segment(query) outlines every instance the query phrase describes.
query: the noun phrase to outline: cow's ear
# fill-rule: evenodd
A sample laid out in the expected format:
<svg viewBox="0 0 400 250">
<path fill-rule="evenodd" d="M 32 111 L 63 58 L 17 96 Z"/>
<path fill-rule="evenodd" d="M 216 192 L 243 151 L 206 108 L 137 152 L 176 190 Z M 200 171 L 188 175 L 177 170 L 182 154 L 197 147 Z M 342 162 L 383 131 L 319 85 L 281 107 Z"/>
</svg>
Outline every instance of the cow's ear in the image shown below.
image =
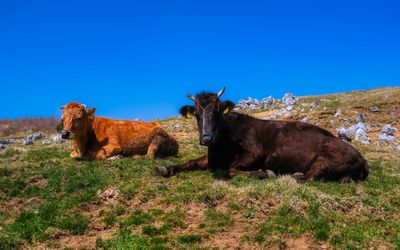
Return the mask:
<svg viewBox="0 0 400 250">
<path fill-rule="evenodd" d="M 182 107 L 181 107 L 179 111 L 180 114 L 184 117 L 188 119 L 192 118 L 194 114 L 195 108 L 192 106 L 186 105 Z"/>
<path fill-rule="evenodd" d="M 235 104 L 233 102 L 229 101 L 224 101 L 223 103 L 222 101 L 221 107 L 222 107 L 221 109 L 223 113 L 224 114 L 228 114 L 235 106 Z"/>
<path fill-rule="evenodd" d="M 86 114 L 89 116 L 94 116 L 94 114 L 96 110 L 96 108 L 88 108 L 90 109 L 86 109 Z"/>
</svg>

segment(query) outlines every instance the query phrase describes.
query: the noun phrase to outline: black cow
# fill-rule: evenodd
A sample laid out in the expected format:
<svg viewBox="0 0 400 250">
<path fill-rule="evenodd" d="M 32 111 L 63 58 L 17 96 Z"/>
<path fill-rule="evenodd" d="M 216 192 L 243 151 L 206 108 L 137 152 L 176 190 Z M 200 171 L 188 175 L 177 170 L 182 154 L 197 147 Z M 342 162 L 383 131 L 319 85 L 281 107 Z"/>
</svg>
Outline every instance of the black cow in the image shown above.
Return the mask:
<svg viewBox="0 0 400 250">
<path fill-rule="evenodd" d="M 189 93 L 188 97 L 195 102 L 195 106 L 183 106 L 179 112 L 186 118 L 196 117 L 199 131 L 200 144 L 208 147 L 208 154 L 198 159 L 190 161 L 182 165 L 166 167 L 157 167 L 156 172 L 164 176 L 170 176 L 182 171 L 212 169 L 222 168 L 229 171 L 229 176 L 240 174 L 262 178 L 268 177 L 270 170 L 278 174 L 294 174 L 298 177 L 302 177 L 308 180 L 337 181 L 363 180 L 367 178 L 369 171 L 368 163 L 358 151 L 329 132 L 314 125 L 295 121 L 276 121 L 262 120 L 243 114 L 232 112 L 235 104 L 230 101 L 220 101 L 220 96 L 224 93 L 224 88 L 216 94 L 209 92 L 201 92 L 194 97 Z"/>
</svg>

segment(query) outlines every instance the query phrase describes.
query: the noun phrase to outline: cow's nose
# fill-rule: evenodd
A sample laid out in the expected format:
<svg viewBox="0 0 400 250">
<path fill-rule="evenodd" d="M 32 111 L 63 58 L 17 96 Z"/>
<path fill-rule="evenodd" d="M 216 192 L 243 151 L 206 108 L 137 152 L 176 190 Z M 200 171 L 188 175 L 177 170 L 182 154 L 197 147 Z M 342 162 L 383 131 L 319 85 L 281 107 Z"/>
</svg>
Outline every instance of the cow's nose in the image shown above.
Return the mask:
<svg viewBox="0 0 400 250">
<path fill-rule="evenodd" d="M 202 141 L 206 143 L 211 142 L 213 138 L 213 136 L 211 135 L 206 135 L 208 134 L 202 136 Z"/>
<path fill-rule="evenodd" d="M 70 132 L 65 130 L 64 129 L 61 133 L 61 137 L 64 139 L 68 139 L 70 135 Z"/>
</svg>

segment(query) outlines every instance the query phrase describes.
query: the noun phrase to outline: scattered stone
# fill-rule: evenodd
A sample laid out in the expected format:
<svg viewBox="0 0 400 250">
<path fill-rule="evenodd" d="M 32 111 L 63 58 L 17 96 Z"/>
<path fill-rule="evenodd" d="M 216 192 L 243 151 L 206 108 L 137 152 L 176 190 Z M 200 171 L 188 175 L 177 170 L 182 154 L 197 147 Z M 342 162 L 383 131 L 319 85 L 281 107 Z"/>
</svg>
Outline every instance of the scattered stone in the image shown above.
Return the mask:
<svg viewBox="0 0 400 250">
<path fill-rule="evenodd" d="M 369 110 L 370 112 L 375 113 L 380 112 L 380 108 L 376 105 L 369 108 Z"/>
<path fill-rule="evenodd" d="M 22 145 L 27 146 L 28 145 L 32 145 L 33 143 L 33 141 L 31 139 L 27 138 L 25 138 L 24 140 L 23 138 Z"/>
<path fill-rule="evenodd" d="M 48 140 L 45 140 L 41 143 L 44 145 L 48 145 L 52 143 Z"/>
<path fill-rule="evenodd" d="M 337 131 L 338 135 L 338 137 L 342 139 L 342 140 L 346 142 L 350 142 L 352 141 L 351 137 L 354 132 L 354 129 L 351 128 L 347 129 L 345 127 L 341 126 Z"/>
<path fill-rule="evenodd" d="M 65 140 L 62 139 L 62 135 L 57 133 L 58 134 L 55 134 L 51 135 L 50 140 L 54 143 L 61 143 Z"/>
<path fill-rule="evenodd" d="M 301 122 L 308 123 L 308 117 L 307 116 L 302 119 L 301 118 Z"/>
<path fill-rule="evenodd" d="M 292 93 L 287 93 L 283 96 L 282 101 L 285 106 L 295 105 L 294 104 L 296 103 L 297 99 Z"/>
<path fill-rule="evenodd" d="M 399 144 L 396 148 L 396 150 L 400 152 L 400 146 Z"/>
<path fill-rule="evenodd" d="M 354 128 L 355 138 L 355 139 L 353 140 L 358 141 L 364 144 L 370 144 L 371 142 L 371 140 L 367 133 L 367 128 L 365 124 L 364 125 L 365 119 L 365 115 L 363 114 L 359 114 L 356 120 L 357 123 Z"/>
<path fill-rule="evenodd" d="M 361 113 L 361 114 L 358 115 L 356 119 L 356 123 L 360 123 L 360 122 L 364 123 L 365 121 L 365 115 Z"/>
<path fill-rule="evenodd" d="M 257 99 L 250 97 L 249 97 L 246 99 L 241 99 L 236 106 L 236 110 L 243 109 L 258 110 L 270 107 L 275 103 L 275 99 L 271 96 L 264 98 L 261 101 Z"/>
<path fill-rule="evenodd" d="M 396 131 L 397 133 L 397 128 L 393 127 L 389 124 L 386 124 L 382 129 L 382 130 L 379 136 L 378 141 L 383 142 L 384 142 L 388 143 L 396 140 L 395 135 Z"/>
<path fill-rule="evenodd" d="M 357 124 L 355 132 L 355 141 L 358 141 L 364 144 L 370 144 L 371 142 L 371 140 L 367 133 L 367 131 L 365 125 L 362 123 L 358 123 L 360 124 Z M 362 125 L 364 126 L 359 126 Z"/>
<path fill-rule="evenodd" d="M 119 193 L 115 188 L 111 187 L 103 191 L 99 190 L 97 191 L 97 195 L 107 204 L 116 202 L 119 196 Z"/>
<path fill-rule="evenodd" d="M 367 128 L 364 122 L 365 122 L 365 115 L 360 113 L 357 117 L 356 121 L 357 123 L 348 128 L 343 127 L 345 126 L 338 127 L 340 128 L 336 131 L 338 132 L 338 137 L 347 142 L 350 142 L 353 135 L 355 135 L 354 140 L 360 142 L 364 144 L 370 144 L 371 140 L 367 133 Z"/>
<path fill-rule="evenodd" d="M 269 107 L 273 105 L 275 102 L 276 101 L 274 97 L 270 96 L 269 96 L 265 98 L 263 98 L 261 102 L 263 103 L 265 107 Z"/>
<path fill-rule="evenodd" d="M 45 137 L 42 133 L 39 133 L 41 132 L 35 134 L 29 135 L 26 137 L 25 138 L 25 139 L 33 141 L 33 140 L 37 140 L 41 139 Z"/>
<path fill-rule="evenodd" d="M 8 146 L 4 144 L 0 144 L 0 149 L 6 149 L 7 147 Z"/>
<path fill-rule="evenodd" d="M 6 145 L 14 143 L 18 141 L 17 139 L 2 139 L 1 141 L 0 139 L 0 144 Z"/>
<path fill-rule="evenodd" d="M 292 105 L 289 106 L 288 107 L 287 105 L 286 110 L 291 111 L 294 109 Z"/>
<path fill-rule="evenodd" d="M 338 117 L 338 116 L 342 115 L 341 109 L 338 109 L 335 114 L 334 117 Z"/>
<path fill-rule="evenodd" d="M 318 105 L 317 101 L 314 100 L 311 104 L 310 107 L 310 109 L 315 109 Z"/>
</svg>

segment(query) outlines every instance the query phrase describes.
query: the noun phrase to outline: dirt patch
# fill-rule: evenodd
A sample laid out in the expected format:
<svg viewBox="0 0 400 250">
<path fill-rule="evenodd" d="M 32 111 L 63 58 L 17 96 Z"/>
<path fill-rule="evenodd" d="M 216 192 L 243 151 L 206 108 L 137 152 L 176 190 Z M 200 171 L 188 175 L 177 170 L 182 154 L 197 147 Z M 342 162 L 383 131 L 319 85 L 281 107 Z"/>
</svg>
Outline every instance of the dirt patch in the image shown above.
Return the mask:
<svg viewBox="0 0 400 250">
<path fill-rule="evenodd" d="M 291 250 L 289 249 L 298 250 L 305 250 L 316 249 L 320 250 L 329 249 L 334 249 L 325 243 L 316 243 L 313 237 L 308 235 L 306 235 L 296 238 L 291 238 L 285 239 L 284 244 L 284 249 L 286 249 Z"/>
<path fill-rule="evenodd" d="M 105 230 L 90 233 L 88 236 L 88 234 L 84 235 L 72 235 L 62 236 L 59 241 L 60 244 L 64 247 L 68 247 L 74 249 L 95 249 L 96 240 L 99 238 L 104 240 L 112 237 L 112 235 L 117 231 L 116 227 L 111 229 Z"/>
<path fill-rule="evenodd" d="M 119 196 L 119 193 L 117 189 L 113 187 L 110 187 L 103 191 L 99 190 L 97 191 L 97 195 L 101 198 L 103 203 L 108 204 L 115 203 L 117 200 Z"/>
</svg>

